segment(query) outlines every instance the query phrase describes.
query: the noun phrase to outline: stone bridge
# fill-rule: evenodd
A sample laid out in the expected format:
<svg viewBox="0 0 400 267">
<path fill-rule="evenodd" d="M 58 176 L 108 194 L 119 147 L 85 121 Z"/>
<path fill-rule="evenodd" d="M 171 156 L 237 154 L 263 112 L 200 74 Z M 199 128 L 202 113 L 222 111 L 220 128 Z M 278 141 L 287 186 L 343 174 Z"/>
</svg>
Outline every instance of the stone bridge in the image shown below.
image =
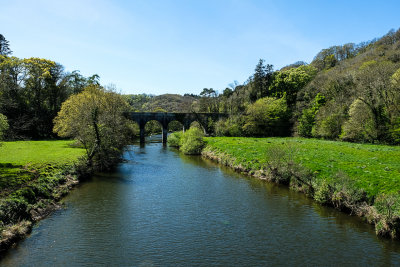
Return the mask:
<svg viewBox="0 0 400 267">
<path fill-rule="evenodd" d="M 128 118 L 138 123 L 140 130 L 140 142 L 142 145 L 145 141 L 145 127 L 146 123 L 153 120 L 157 121 L 161 124 L 162 128 L 162 141 L 164 145 L 167 142 L 168 124 L 173 121 L 179 121 L 183 126 L 183 131 L 189 128 L 192 122 L 197 121 L 202 126 L 205 133 L 207 134 L 207 128 L 208 122 L 210 118 L 215 122 L 222 118 L 228 117 L 228 114 L 220 113 L 181 113 L 159 112 L 129 112 L 125 114 Z"/>
</svg>

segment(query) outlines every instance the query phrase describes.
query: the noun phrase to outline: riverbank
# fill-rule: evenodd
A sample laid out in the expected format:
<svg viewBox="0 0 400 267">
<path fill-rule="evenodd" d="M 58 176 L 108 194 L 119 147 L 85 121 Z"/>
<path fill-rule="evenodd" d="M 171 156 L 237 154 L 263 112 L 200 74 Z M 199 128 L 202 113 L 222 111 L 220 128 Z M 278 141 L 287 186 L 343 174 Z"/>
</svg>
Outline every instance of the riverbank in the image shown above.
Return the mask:
<svg viewBox="0 0 400 267">
<path fill-rule="evenodd" d="M 73 141 L 58 141 L 26 141 L 4 142 L 0 148 L 0 255 L 16 242 L 26 236 L 31 230 L 33 224 L 38 221 L 47 216 L 56 209 L 60 208 L 59 200 L 75 185 L 78 183 L 79 162 L 79 158 L 84 155 L 84 149 L 75 147 Z"/>
<path fill-rule="evenodd" d="M 213 138 L 205 138 L 207 144 L 202 152 L 202 156 L 219 162 L 225 165 L 258 178 L 286 185 L 305 193 L 323 205 L 329 205 L 343 211 L 363 217 L 370 223 L 374 224 L 377 235 L 388 236 L 398 240 L 400 236 L 400 200 L 399 196 L 400 186 L 400 147 L 359 144 L 299 138 L 241 138 L 215 137 Z"/>
</svg>

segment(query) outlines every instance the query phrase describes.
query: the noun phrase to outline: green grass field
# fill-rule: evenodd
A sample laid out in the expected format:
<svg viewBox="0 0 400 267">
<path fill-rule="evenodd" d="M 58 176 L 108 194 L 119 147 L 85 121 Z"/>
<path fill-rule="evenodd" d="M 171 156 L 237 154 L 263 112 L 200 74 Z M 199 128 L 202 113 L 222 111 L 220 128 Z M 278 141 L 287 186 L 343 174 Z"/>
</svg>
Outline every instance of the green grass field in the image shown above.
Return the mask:
<svg viewBox="0 0 400 267">
<path fill-rule="evenodd" d="M 379 145 L 360 144 L 312 139 L 296 138 L 242 138 L 216 137 L 205 139 L 208 145 L 212 148 L 229 155 L 235 159 L 235 164 L 244 166 L 249 169 L 254 170 L 259 170 L 270 158 L 274 156 L 274 148 L 282 148 L 297 162 L 314 173 L 318 179 L 324 179 L 331 180 L 339 173 L 344 174 L 356 182 L 357 187 L 364 189 L 370 197 L 382 193 L 398 193 L 400 190 L 400 147 Z"/>
<path fill-rule="evenodd" d="M 74 141 L 57 141 L 25 141 L 3 142 L 0 148 L 0 197 L 4 196 L 20 187 L 29 183 L 37 178 L 39 173 L 46 172 L 50 174 L 55 172 L 59 169 L 76 162 L 80 156 L 84 155 L 84 149 L 73 147 Z"/>
<path fill-rule="evenodd" d="M 75 161 L 84 154 L 84 149 L 73 147 L 74 141 L 57 140 L 55 141 L 25 141 L 3 142 L 0 148 L 0 163 L 10 163 L 14 165 L 39 164 L 67 164 Z"/>
</svg>

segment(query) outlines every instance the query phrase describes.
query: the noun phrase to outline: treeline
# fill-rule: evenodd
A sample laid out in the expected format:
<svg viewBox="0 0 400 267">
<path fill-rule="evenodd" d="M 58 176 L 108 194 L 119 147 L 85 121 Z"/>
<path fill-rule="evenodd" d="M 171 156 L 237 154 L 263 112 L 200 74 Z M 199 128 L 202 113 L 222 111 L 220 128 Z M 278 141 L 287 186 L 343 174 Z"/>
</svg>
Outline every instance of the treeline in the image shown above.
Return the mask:
<svg viewBox="0 0 400 267">
<path fill-rule="evenodd" d="M 12 56 L 8 41 L 0 34 L 0 140 L 5 138 L 9 140 L 44 139 L 50 139 L 59 137 L 75 139 L 86 151 L 85 159 L 81 161 L 86 167 L 78 169 L 87 171 L 108 169 L 113 167 L 119 160 L 124 147 L 131 142 L 136 133 L 136 126 L 124 116 L 124 112 L 128 111 L 130 107 L 125 99 L 112 88 L 101 86 L 99 80 L 99 76 L 95 74 L 86 78 L 77 71 L 66 72 L 63 66 L 50 60 L 38 58 L 21 59 Z"/>
<path fill-rule="evenodd" d="M 62 103 L 72 95 L 82 92 L 85 87 L 91 84 L 99 84 L 99 76 L 84 77 L 78 71 L 66 72 L 61 64 L 55 62 L 50 60 L 39 58 L 32 58 L 22 59 L 12 56 L 8 41 L 0 34 L 0 113 L 7 117 L 9 128 L 5 134 L 8 139 L 42 139 L 55 137 L 53 130 L 53 121 L 60 109 Z"/>
<path fill-rule="evenodd" d="M 244 84 L 233 83 L 219 94 L 213 89 L 205 88 L 197 99 L 193 101 L 191 109 L 197 112 L 222 112 L 232 114 L 227 120 L 214 122 L 215 135 L 226 136 L 282 136 L 289 135 L 359 142 L 400 144 L 400 31 L 391 30 L 388 34 L 378 39 L 356 45 L 352 43 L 321 50 L 311 63 L 297 62 L 276 71 L 273 70 L 273 66 L 260 60 L 256 66 L 255 71 Z"/>
<path fill-rule="evenodd" d="M 298 136 L 360 142 L 399 144 L 400 139 L 400 31 L 392 30 L 381 38 L 359 44 L 351 43 L 327 48 L 318 53 L 310 64 L 300 61 L 277 70 L 260 58 L 254 72 L 244 84 L 240 84 L 236 81 L 220 92 L 211 88 L 204 88 L 199 95 L 187 94 L 183 96 L 172 94 L 156 96 L 143 94 L 122 96 L 128 104 L 128 111 L 147 112 L 218 112 L 231 114 L 228 119 L 220 121 L 210 121 L 207 128 L 220 136 Z M 53 121 L 63 102 L 72 95 L 82 92 L 86 86 L 99 84 L 99 76 L 84 77 L 77 71 L 66 73 L 61 65 L 49 60 L 36 58 L 20 59 L 12 56 L 6 40 L 1 35 L 0 58 L 0 114 L 4 114 L 8 121 L 9 129 L 5 134 L 10 139 L 27 138 L 53 138 Z M 147 126 L 149 134 L 159 128 L 158 123 L 151 123 Z"/>
</svg>

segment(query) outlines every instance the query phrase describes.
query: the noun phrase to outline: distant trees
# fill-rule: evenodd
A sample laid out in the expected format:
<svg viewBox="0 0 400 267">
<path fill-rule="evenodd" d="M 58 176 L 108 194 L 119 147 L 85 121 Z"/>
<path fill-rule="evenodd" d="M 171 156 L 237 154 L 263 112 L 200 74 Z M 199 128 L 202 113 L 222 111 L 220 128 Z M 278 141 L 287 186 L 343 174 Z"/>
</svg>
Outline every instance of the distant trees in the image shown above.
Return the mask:
<svg viewBox="0 0 400 267">
<path fill-rule="evenodd" d="M 93 82 L 98 82 L 98 76 L 93 79 L 84 77 L 76 71 L 69 73 L 65 72 L 63 66 L 50 60 L 39 58 L 34 58 L 20 59 L 16 57 L 12 57 L 0 55 L 0 112 L 8 117 L 10 128 L 8 132 L 8 137 L 14 139 L 33 138 L 37 139 L 44 138 L 49 138 L 54 136 L 52 132 L 53 124 L 53 120 L 60 108 L 62 103 L 72 94 L 80 93 L 84 87 Z"/>
<path fill-rule="evenodd" d="M 262 136 L 289 135 L 288 130 L 288 124 L 289 114 L 287 105 L 285 97 L 279 99 L 270 97 L 266 97 L 258 100 L 254 104 L 249 105 L 246 111 L 245 122 L 243 129 L 246 135 L 251 136 Z"/>
<path fill-rule="evenodd" d="M 86 154 L 89 164 L 101 169 L 107 169 L 119 160 L 121 150 L 129 141 L 132 136 L 131 129 L 131 122 L 122 115 L 128 109 L 128 105 L 121 95 L 97 85 L 93 84 L 86 87 L 83 92 L 71 96 L 63 103 L 60 111 L 54 121 L 54 132 L 63 137 L 71 137 L 79 141 L 86 150 Z"/>
<path fill-rule="evenodd" d="M 8 126 L 8 122 L 6 116 L 4 116 L 4 115 L 0 113 L 0 140 L 2 140 L 4 135 L 5 131 L 8 130 L 9 124 Z"/>
<path fill-rule="evenodd" d="M 278 71 L 275 75 L 273 80 L 269 88 L 270 95 L 275 97 L 282 98 L 285 94 L 288 106 L 292 106 L 296 103 L 298 91 L 311 81 L 316 75 L 317 71 L 313 66 L 309 65 L 301 65 L 301 66 L 283 71 Z"/>
<path fill-rule="evenodd" d="M 262 59 L 261 58 L 256 66 L 255 71 L 255 72 L 251 78 L 251 80 L 249 98 L 251 102 L 255 102 L 257 99 L 269 96 L 269 92 L 268 89 L 272 81 L 273 67 L 274 66 L 269 64 L 265 65 L 264 62 L 266 62 Z"/>
<path fill-rule="evenodd" d="M 318 93 L 309 108 L 303 110 L 301 116 L 299 120 L 298 128 L 297 130 L 299 135 L 305 137 L 312 137 L 312 132 L 313 128 L 315 125 L 316 116 L 320 108 L 325 102 L 325 97 Z"/>
<path fill-rule="evenodd" d="M 216 91 L 212 88 L 204 88 L 200 95 L 201 96 L 199 106 L 200 110 L 198 111 L 202 112 L 215 113 L 219 112 L 219 101 L 217 91 Z"/>
<path fill-rule="evenodd" d="M 8 42 L 2 34 L 0 34 L 0 55 L 7 56 L 12 54 L 12 52 L 9 47 L 9 40 Z"/>
</svg>

